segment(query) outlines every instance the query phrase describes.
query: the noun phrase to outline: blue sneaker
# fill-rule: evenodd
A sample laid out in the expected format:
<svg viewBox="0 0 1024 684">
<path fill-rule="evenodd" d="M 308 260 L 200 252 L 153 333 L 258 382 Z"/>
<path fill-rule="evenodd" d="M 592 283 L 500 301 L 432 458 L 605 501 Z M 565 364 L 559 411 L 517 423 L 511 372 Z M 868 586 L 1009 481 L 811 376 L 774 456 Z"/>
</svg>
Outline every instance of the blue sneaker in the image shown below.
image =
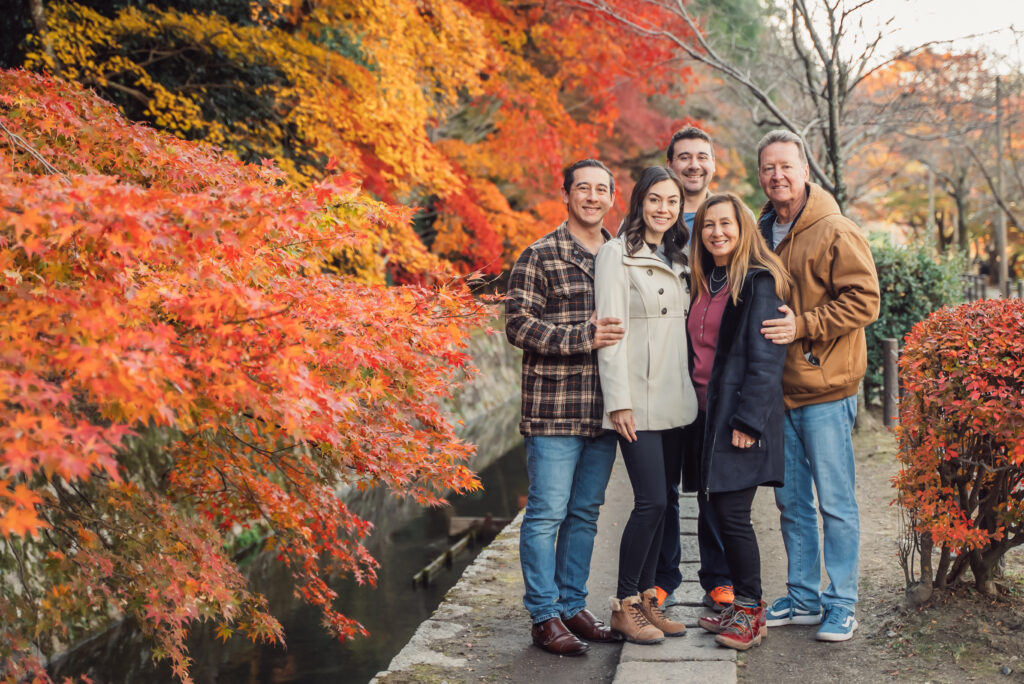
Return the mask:
<svg viewBox="0 0 1024 684">
<path fill-rule="evenodd" d="M 803 625 L 812 625 L 821 623 L 822 616 L 819 608 L 817 612 L 813 612 L 798 608 L 794 605 L 792 600 L 788 595 L 776 599 L 766 610 L 765 614 L 767 627 L 783 626 L 792 624 Z"/>
<path fill-rule="evenodd" d="M 683 605 L 683 600 L 677 597 L 674 592 L 667 595 L 661 605 L 662 608 L 666 608 L 674 606 Z"/>
<path fill-rule="evenodd" d="M 858 626 L 853 612 L 845 607 L 836 605 L 829 608 L 819 630 L 816 634 L 816 638 L 821 641 L 836 642 L 849 640 Z"/>
</svg>

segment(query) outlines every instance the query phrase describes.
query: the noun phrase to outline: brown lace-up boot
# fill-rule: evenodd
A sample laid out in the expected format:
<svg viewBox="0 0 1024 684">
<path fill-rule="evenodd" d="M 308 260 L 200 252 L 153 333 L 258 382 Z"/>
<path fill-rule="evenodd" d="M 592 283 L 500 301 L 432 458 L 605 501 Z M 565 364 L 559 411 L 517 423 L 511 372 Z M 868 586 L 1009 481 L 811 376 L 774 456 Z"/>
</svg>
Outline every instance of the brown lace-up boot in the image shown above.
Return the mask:
<svg viewBox="0 0 1024 684">
<path fill-rule="evenodd" d="M 657 592 L 654 587 L 643 592 L 642 597 L 642 609 L 645 616 L 649 622 L 663 632 L 666 637 L 675 637 L 684 635 L 686 631 L 686 626 L 682 623 L 674 621 L 665 616 L 658 604 Z"/>
<path fill-rule="evenodd" d="M 650 623 L 643 610 L 641 597 L 637 595 L 622 599 L 612 598 L 611 603 L 612 610 L 611 619 L 611 628 L 629 642 L 640 644 L 654 644 L 663 641 L 665 633 Z"/>
</svg>

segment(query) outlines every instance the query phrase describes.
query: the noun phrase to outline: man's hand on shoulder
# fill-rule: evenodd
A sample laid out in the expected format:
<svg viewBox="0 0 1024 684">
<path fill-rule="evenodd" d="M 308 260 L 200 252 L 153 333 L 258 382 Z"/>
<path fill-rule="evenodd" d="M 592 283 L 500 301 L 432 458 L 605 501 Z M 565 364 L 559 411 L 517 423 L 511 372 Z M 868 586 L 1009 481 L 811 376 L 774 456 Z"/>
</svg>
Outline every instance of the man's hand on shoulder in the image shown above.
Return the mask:
<svg viewBox="0 0 1024 684">
<path fill-rule="evenodd" d="M 791 343 L 795 339 L 796 325 L 796 320 L 794 312 L 786 305 L 784 304 L 777 309 L 785 316 L 782 318 L 765 320 L 762 323 L 761 333 L 769 340 L 775 344 L 784 345 Z"/>
<path fill-rule="evenodd" d="M 622 321 L 617 318 L 609 317 L 596 319 L 596 310 L 591 316 L 590 321 L 595 327 L 593 349 L 596 350 L 616 344 L 624 337 L 624 330 L 621 326 Z"/>
</svg>

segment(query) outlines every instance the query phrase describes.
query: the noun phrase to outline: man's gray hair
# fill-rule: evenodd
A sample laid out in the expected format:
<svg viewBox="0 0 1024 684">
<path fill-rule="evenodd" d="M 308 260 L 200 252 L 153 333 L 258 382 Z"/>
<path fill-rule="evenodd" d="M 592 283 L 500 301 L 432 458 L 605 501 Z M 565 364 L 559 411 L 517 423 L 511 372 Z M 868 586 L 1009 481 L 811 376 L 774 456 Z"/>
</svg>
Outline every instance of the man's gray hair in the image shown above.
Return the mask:
<svg viewBox="0 0 1024 684">
<path fill-rule="evenodd" d="M 792 143 L 797 146 L 801 162 L 806 165 L 808 164 L 808 157 L 803 139 L 798 135 L 786 129 L 776 129 L 769 132 L 763 136 L 758 145 L 757 152 L 758 167 L 760 167 L 761 153 L 767 146 L 776 143 Z"/>
</svg>

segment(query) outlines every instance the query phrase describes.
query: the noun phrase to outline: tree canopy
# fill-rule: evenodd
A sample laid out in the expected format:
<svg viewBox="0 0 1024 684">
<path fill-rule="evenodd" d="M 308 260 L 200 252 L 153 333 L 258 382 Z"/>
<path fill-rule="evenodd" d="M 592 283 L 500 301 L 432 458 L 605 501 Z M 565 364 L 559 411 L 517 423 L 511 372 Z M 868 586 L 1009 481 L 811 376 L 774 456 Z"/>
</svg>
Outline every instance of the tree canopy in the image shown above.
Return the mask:
<svg viewBox="0 0 1024 684">
<path fill-rule="evenodd" d="M 560 2 L 516 3 L 503 0 L 321 0 L 314 2 L 215 3 L 184 0 L 143 3 L 115 0 L 47 1 L 45 31 L 30 32 L 25 41 L 25 66 L 81 82 L 117 104 L 126 115 L 187 139 L 204 140 L 229 150 L 245 161 L 274 160 L 291 181 L 302 185 L 321 178 L 330 162 L 337 171 L 355 173 L 376 198 L 422 208 L 415 225 L 425 244 L 463 269 L 498 273 L 509 266 L 521 250 L 564 218 L 557 192 L 561 167 L 578 157 L 597 156 L 623 169 L 639 154 L 666 141 L 677 121 L 635 104 L 658 92 L 678 102 L 688 73 L 668 50 L 613 23 Z"/>
<path fill-rule="evenodd" d="M 182 640 L 192 620 L 215 620 L 224 639 L 236 631 L 262 641 L 284 639 L 263 598 L 250 592 L 231 554 L 232 539 L 252 526 L 266 532 L 266 546 L 291 568 L 300 598 L 321 609 L 325 626 L 342 639 L 357 634 L 362 627 L 334 610 L 326 576 L 339 572 L 373 584 L 376 564 L 361 544 L 372 525 L 352 514 L 336 494 L 341 487 L 379 487 L 435 505 L 445 491 L 479 486 L 464 464 L 472 448 L 458 439 L 438 405 L 469 370 L 463 344 L 470 328 L 483 324 L 481 306 L 452 274 L 439 270 L 410 236 L 410 210 L 373 200 L 351 176 L 332 175 L 297 189 L 274 164 L 245 165 L 205 144 L 191 143 L 126 121 L 113 107 L 77 86 L 20 70 L 0 74 L 0 274 L 0 536 L 0 675 L 17 679 L 26 672 L 42 676 L 39 659 L 123 613 L 134 617 L 186 682 L 189 662 Z M 391 288 L 324 268 L 338 250 L 356 249 L 371 243 L 426 283 Z"/>
</svg>

